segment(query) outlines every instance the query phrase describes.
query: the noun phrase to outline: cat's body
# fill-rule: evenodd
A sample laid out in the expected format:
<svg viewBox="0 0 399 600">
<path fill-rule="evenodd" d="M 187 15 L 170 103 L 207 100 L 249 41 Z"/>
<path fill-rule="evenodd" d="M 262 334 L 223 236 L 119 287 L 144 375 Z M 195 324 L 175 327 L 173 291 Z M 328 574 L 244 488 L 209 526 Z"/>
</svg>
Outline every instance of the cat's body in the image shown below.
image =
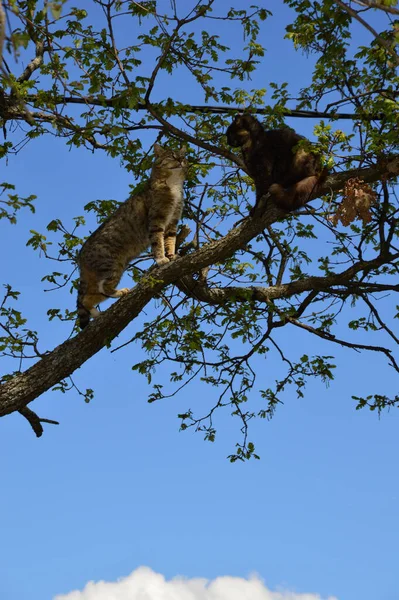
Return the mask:
<svg viewBox="0 0 399 600">
<path fill-rule="evenodd" d="M 107 298 L 117 298 L 127 294 L 129 288 L 116 289 L 123 273 L 131 261 L 138 256 L 151 245 L 153 255 L 158 265 L 164 264 L 175 257 L 176 231 L 183 209 L 183 184 L 186 176 L 187 162 L 185 158 L 186 148 L 176 151 L 154 144 L 155 159 L 150 178 L 142 192 L 131 196 L 86 240 L 79 255 L 80 278 L 77 303 L 79 324 L 81 328 L 86 327 L 91 317 L 97 316 L 98 312 L 95 306 Z"/>
<path fill-rule="evenodd" d="M 261 197 L 269 192 L 273 194 L 276 204 L 287 210 L 293 210 L 305 204 L 317 187 L 327 175 L 321 164 L 319 156 L 298 146 L 299 142 L 306 139 L 289 128 L 270 130 L 265 130 L 260 122 L 250 114 L 243 114 L 235 117 L 226 132 L 228 144 L 234 147 L 240 147 L 249 174 L 254 181 L 256 189 L 256 204 Z"/>
</svg>

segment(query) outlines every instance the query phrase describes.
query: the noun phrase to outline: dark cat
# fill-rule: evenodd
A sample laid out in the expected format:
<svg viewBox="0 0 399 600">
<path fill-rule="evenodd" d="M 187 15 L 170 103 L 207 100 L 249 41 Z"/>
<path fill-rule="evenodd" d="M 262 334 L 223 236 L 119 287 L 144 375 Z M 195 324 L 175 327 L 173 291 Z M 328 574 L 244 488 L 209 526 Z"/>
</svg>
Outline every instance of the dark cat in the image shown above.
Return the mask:
<svg viewBox="0 0 399 600">
<path fill-rule="evenodd" d="M 246 167 L 255 184 L 256 190 L 256 205 L 262 196 L 269 192 L 272 194 L 277 205 L 289 211 L 294 210 L 304 205 L 317 188 L 326 178 L 327 172 L 322 166 L 319 156 L 303 148 L 296 148 L 299 142 L 306 139 L 289 128 L 270 130 L 266 131 L 258 120 L 250 114 L 236 115 L 226 132 L 228 144 L 233 147 L 240 147 Z"/>
<path fill-rule="evenodd" d="M 91 316 L 96 317 L 99 313 L 95 306 L 107 298 L 118 298 L 128 293 L 128 288 L 116 289 L 123 273 L 131 261 L 142 253 L 150 245 L 155 259 L 158 265 L 165 264 L 175 257 L 176 234 L 177 224 L 181 217 L 183 206 L 183 183 L 187 172 L 186 148 L 177 151 L 154 144 L 155 159 L 152 169 L 150 179 L 142 192 L 130 196 L 85 242 L 79 255 L 80 278 L 77 303 L 79 324 L 82 329 L 88 325 Z"/>
</svg>

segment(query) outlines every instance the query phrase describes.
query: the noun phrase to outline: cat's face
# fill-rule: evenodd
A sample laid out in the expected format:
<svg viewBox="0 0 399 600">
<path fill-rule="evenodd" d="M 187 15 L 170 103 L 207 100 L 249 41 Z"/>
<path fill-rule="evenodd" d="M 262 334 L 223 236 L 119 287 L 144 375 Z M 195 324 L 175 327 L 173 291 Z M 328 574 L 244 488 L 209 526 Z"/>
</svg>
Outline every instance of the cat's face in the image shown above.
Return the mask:
<svg viewBox="0 0 399 600">
<path fill-rule="evenodd" d="M 250 122 L 249 122 L 252 117 L 249 115 L 245 115 L 239 114 L 234 117 L 233 121 L 226 131 L 227 141 L 230 146 L 235 147 L 240 147 L 244 145 L 250 136 Z"/>
<path fill-rule="evenodd" d="M 187 148 L 188 147 L 184 146 L 178 150 L 172 149 L 167 147 L 163 147 L 156 143 L 154 145 L 155 162 L 155 166 L 159 168 L 170 170 L 177 169 L 186 169 L 188 165 L 187 159 L 186 158 Z"/>
</svg>

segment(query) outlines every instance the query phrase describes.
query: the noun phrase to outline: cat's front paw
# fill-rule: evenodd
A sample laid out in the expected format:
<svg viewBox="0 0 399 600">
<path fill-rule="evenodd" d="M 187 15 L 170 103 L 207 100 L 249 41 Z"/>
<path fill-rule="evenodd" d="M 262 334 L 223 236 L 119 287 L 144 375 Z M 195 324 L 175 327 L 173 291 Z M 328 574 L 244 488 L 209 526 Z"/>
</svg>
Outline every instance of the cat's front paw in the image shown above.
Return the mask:
<svg viewBox="0 0 399 600">
<path fill-rule="evenodd" d="M 118 297 L 124 296 L 130 292 L 130 288 L 124 288 L 117 290 Z"/>
<path fill-rule="evenodd" d="M 166 264 L 170 262 L 169 258 L 165 257 L 161 258 L 156 259 L 157 266 L 160 266 Z"/>
<path fill-rule="evenodd" d="M 167 257 L 169 261 L 175 260 L 175 259 L 179 258 L 179 255 L 177 254 L 168 254 Z"/>
</svg>

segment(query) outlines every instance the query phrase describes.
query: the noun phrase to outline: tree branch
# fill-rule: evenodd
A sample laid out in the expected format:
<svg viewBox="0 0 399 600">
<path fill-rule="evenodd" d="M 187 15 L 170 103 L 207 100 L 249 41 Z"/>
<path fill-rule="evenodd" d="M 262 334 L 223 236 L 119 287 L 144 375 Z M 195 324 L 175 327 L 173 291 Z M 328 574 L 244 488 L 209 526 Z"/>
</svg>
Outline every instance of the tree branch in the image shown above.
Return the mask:
<svg viewBox="0 0 399 600">
<path fill-rule="evenodd" d="M 2 2 L 2 0 L 0 0 L 0 68 L 3 69 L 3 52 L 6 30 L 6 17 L 4 8 Z"/>
<path fill-rule="evenodd" d="M 299 328 L 303 329 L 329 342 L 332 342 L 344 347 L 348 347 L 357 351 L 361 350 L 365 350 L 377 352 L 384 354 L 388 359 L 392 367 L 399 373 L 399 367 L 390 350 L 384 347 L 362 344 L 351 342 L 337 338 L 332 334 L 313 327 L 307 324 L 301 322 L 296 319 L 289 316 L 284 316 L 285 320 Z"/>
<path fill-rule="evenodd" d="M 149 103 L 147 106 L 148 111 L 158 122 L 162 124 L 166 131 L 168 131 L 173 135 L 188 142 L 205 149 L 214 154 L 225 157 L 238 165 L 246 172 L 246 167 L 244 161 L 237 155 L 226 149 L 215 146 L 188 134 L 182 130 L 174 126 L 170 122 L 157 112 L 153 105 Z"/>
<path fill-rule="evenodd" d="M 360 272 L 368 272 L 399 258 L 399 253 L 394 254 L 380 255 L 371 260 L 358 262 L 342 272 L 324 277 L 312 276 L 288 283 L 265 287 L 254 286 L 248 287 L 239 287 L 231 286 L 223 288 L 217 287 L 208 287 L 206 281 L 194 279 L 190 274 L 176 283 L 180 290 L 195 299 L 214 305 L 222 305 L 231 300 L 237 302 L 254 301 L 267 304 L 276 299 L 287 298 L 309 291 L 321 291 L 334 293 L 331 289 L 337 286 L 349 288 L 352 293 L 370 291 L 394 291 L 399 292 L 399 285 L 391 286 L 383 285 L 381 290 L 377 284 L 369 284 L 361 282 L 352 282 L 353 277 Z"/>
<path fill-rule="evenodd" d="M 43 430 L 42 423 L 46 423 L 50 424 L 59 425 L 59 422 L 52 420 L 41 418 L 32 410 L 25 406 L 18 411 L 23 417 L 27 419 L 37 437 L 41 437 Z"/>
<path fill-rule="evenodd" d="M 34 59 L 27 65 L 24 71 L 18 78 L 18 82 L 23 82 L 29 80 L 34 71 L 38 69 L 41 65 L 43 61 L 43 58 L 45 47 L 43 42 L 38 40 L 36 43 L 36 55 Z"/>
<path fill-rule="evenodd" d="M 57 105 L 74 104 L 113 108 L 116 104 L 121 108 L 129 108 L 127 98 L 126 101 L 122 95 L 118 95 L 108 98 L 104 98 L 98 99 L 92 96 L 60 96 L 51 100 L 52 104 Z M 338 112 L 330 110 L 324 111 L 300 110 L 285 108 L 279 108 L 279 113 L 286 117 L 298 118 L 321 119 L 330 119 L 359 120 L 360 116 L 356 113 L 350 113 Z M 191 105 L 185 109 L 187 113 L 213 114 L 220 114 L 233 115 L 242 111 L 242 106 L 227 106 L 223 105 L 219 106 L 209 105 Z M 266 108 L 251 108 L 252 114 L 265 115 L 270 115 L 270 107 Z M 373 114 L 365 116 L 362 115 L 362 119 L 379 121 L 384 118 L 384 114 Z M 26 97 L 26 101 L 35 105 L 38 99 L 36 95 L 29 93 Z M 140 111 L 148 109 L 147 105 L 143 103 L 136 103 L 134 110 Z M 16 112 L 13 116 L 14 119 L 23 118 L 23 116 L 19 117 Z M 158 105 L 152 104 L 153 108 Z"/>
<path fill-rule="evenodd" d="M 383 5 L 380 0 L 353 0 L 355 3 L 365 8 L 371 8 L 384 11 L 384 12 L 396 15 L 399 15 L 399 9 L 389 6 Z"/>
<path fill-rule="evenodd" d="M 382 46 L 390 55 L 393 58 L 397 65 L 399 65 L 399 57 L 396 52 L 392 48 L 392 43 L 382 37 L 353 9 L 340 0 L 335 0 L 336 5 L 337 4 L 345 11 L 367 29 L 374 37 L 380 46 Z"/>
</svg>

